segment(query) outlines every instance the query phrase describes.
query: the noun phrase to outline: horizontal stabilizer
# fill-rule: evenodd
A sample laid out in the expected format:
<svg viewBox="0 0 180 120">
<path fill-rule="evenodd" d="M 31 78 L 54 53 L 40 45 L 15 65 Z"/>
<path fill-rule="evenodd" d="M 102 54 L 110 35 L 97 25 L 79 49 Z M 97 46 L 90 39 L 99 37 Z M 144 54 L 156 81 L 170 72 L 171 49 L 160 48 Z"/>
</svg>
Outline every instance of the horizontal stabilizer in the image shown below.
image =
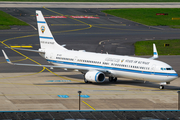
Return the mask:
<svg viewBox="0 0 180 120">
<path fill-rule="evenodd" d="M 4 56 L 7 62 L 7 63 L 12 64 L 12 63 L 8 57 L 7 56 L 5 52 L 4 51 L 3 49 L 2 51 Z"/>
</svg>

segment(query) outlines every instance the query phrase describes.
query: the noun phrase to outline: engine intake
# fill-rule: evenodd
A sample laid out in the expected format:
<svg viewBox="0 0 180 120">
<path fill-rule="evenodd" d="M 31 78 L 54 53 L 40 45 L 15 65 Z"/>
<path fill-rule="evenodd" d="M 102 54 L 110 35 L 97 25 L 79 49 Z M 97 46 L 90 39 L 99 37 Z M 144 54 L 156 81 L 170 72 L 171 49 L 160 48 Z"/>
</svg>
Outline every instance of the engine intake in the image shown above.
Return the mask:
<svg viewBox="0 0 180 120">
<path fill-rule="evenodd" d="M 90 71 L 85 74 L 85 79 L 90 82 L 104 82 L 105 80 L 105 74 L 101 72 L 97 71 Z"/>
</svg>

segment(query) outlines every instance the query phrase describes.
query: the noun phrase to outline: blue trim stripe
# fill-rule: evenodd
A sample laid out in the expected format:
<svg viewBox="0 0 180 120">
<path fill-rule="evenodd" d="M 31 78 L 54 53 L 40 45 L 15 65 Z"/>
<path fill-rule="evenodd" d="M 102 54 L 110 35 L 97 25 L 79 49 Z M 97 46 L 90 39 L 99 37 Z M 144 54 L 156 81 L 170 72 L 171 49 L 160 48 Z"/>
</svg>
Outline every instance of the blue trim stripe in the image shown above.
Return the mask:
<svg viewBox="0 0 180 120">
<path fill-rule="evenodd" d="M 96 83 L 97 82 L 97 78 L 96 80 L 98 74 L 101 72 L 97 72 L 99 73 L 96 73 L 95 78 Z"/>
<path fill-rule="evenodd" d="M 53 37 L 49 37 L 39 36 L 39 38 L 48 39 L 55 39 Z"/>
<path fill-rule="evenodd" d="M 37 23 L 47 23 L 44 21 L 37 21 Z"/>
<path fill-rule="evenodd" d="M 154 52 L 154 55 L 157 55 L 157 52 Z"/>
<path fill-rule="evenodd" d="M 10 62 L 10 60 L 8 59 L 5 60 L 8 62 Z"/>
<path fill-rule="evenodd" d="M 77 63 L 67 62 L 61 61 L 51 60 L 47 60 L 47 61 L 60 64 L 73 65 L 84 67 L 89 67 L 101 69 L 112 70 L 121 71 L 125 72 L 129 72 L 142 74 L 146 74 L 149 75 L 147 74 L 152 75 L 150 74 L 165 76 L 177 76 L 178 78 L 178 74 L 174 73 L 167 73 L 153 72 L 144 71 L 127 69 L 119 68 L 109 67 L 103 66 L 93 65 L 87 64 Z"/>
</svg>

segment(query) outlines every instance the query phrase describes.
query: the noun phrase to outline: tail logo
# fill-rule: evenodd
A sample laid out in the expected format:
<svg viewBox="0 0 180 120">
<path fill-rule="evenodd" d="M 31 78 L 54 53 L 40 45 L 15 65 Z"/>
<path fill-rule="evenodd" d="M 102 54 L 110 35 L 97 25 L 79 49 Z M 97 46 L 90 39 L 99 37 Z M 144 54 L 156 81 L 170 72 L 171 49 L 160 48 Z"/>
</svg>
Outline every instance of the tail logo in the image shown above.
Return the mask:
<svg viewBox="0 0 180 120">
<path fill-rule="evenodd" d="M 124 60 L 123 58 L 121 61 L 121 64 Z"/>
<path fill-rule="evenodd" d="M 41 30 L 43 34 L 45 30 L 45 26 L 41 26 Z"/>
</svg>

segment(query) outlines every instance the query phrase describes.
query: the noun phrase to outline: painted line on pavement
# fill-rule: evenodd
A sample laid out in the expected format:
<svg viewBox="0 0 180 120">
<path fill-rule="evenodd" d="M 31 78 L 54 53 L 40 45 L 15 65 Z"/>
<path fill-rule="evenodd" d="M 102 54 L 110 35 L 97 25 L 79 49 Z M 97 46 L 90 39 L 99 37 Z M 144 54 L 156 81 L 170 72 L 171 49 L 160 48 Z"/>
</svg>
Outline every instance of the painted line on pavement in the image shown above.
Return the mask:
<svg viewBox="0 0 180 120">
<path fill-rule="evenodd" d="M 9 46 L 12 48 L 34 48 L 31 46 Z"/>
<path fill-rule="evenodd" d="M 94 108 L 84 101 L 81 101 L 84 103 L 92 109 L 95 110 L 97 109 Z"/>
</svg>

